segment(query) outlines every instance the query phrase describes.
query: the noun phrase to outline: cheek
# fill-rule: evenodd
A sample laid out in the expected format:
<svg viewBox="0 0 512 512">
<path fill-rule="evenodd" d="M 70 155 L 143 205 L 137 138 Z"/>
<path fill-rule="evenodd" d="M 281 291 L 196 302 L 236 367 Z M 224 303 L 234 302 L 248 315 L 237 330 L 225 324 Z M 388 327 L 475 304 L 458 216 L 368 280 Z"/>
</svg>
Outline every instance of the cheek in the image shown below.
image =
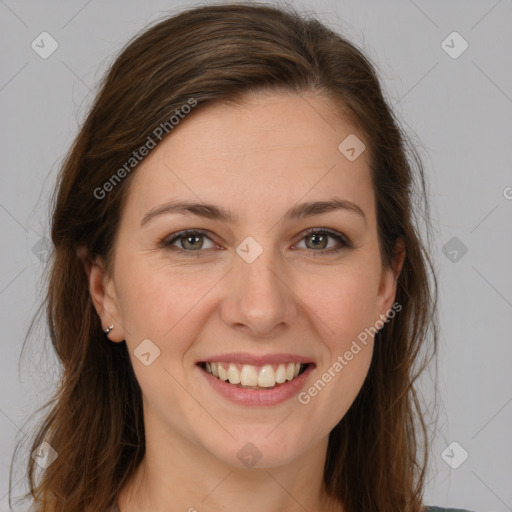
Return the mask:
<svg viewBox="0 0 512 512">
<path fill-rule="evenodd" d="M 324 413 L 326 418 L 331 418 L 330 427 L 333 428 L 347 413 L 360 391 L 367 376 L 372 357 L 373 347 L 373 342 L 369 341 L 366 345 L 356 342 L 360 347 L 352 346 L 352 350 L 345 351 L 342 356 L 338 356 L 328 369 L 324 373 L 319 379 L 323 381 L 327 379 L 329 388 L 326 392 L 323 406 L 325 409 Z M 351 359 L 346 358 L 348 354 L 351 354 Z"/>
<path fill-rule="evenodd" d="M 175 271 L 164 265 L 151 265 L 141 259 L 127 258 L 116 266 L 116 270 L 122 278 L 117 286 L 118 292 L 118 299 L 123 320 L 123 326 L 127 332 L 126 341 L 136 378 L 142 390 L 145 402 L 155 414 L 160 415 L 164 422 L 185 428 L 191 428 L 187 422 L 190 415 L 197 415 L 193 402 L 182 386 L 186 379 L 183 358 L 198 336 L 202 327 L 197 316 L 200 311 L 204 315 L 205 294 L 213 288 L 218 279 L 202 274 L 200 280 L 192 273 Z M 147 367 L 137 356 L 137 349 L 143 340 L 149 339 L 161 352 Z M 153 348 L 150 344 L 150 356 L 153 360 Z M 173 404 L 171 409 L 167 404 Z M 176 418 L 182 418 L 179 422 Z"/>
<path fill-rule="evenodd" d="M 329 430 L 333 428 L 347 412 L 358 394 L 365 380 L 371 363 L 373 351 L 373 336 L 371 328 L 374 321 L 374 310 L 375 295 L 372 283 L 352 277 L 340 279 L 328 285 L 330 292 L 323 295 L 323 302 L 318 314 L 323 321 L 317 324 L 328 326 L 322 329 L 322 341 L 329 354 L 315 370 L 315 375 L 311 385 L 299 398 L 300 403 L 312 408 L 317 416 L 324 418 L 324 427 Z"/>
<path fill-rule="evenodd" d="M 347 344 L 366 328 L 373 326 L 375 321 L 375 309 L 377 301 L 378 281 L 377 269 L 368 265 L 349 265 L 341 266 L 323 279 L 316 279 L 305 275 L 300 285 L 300 296 L 305 298 L 304 302 L 310 310 L 315 312 L 317 318 L 321 320 L 324 327 L 322 331 L 324 339 L 332 349 L 337 352 L 345 351 Z"/>
<path fill-rule="evenodd" d="M 141 257 L 139 261 L 135 258 L 125 261 L 119 265 L 119 275 L 123 276 L 117 287 L 119 291 L 118 297 L 122 315 L 126 328 L 133 344 L 139 339 L 152 338 L 165 345 L 170 338 L 172 342 L 174 351 L 178 349 L 182 337 L 175 335 L 186 327 L 189 330 L 194 328 L 195 323 L 189 321 L 190 316 L 194 316 L 194 309 L 198 307 L 207 293 L 214 288 L 217 278 L 202 272 L 200 278 L 190 272 L 175 270 L 166 265 L 151 265 Z"/>
<path fill-rule="evenodd" d="M 321 331 L 322 340 L 330 355 L 317 370 L 315 389 L 309 389 L 311 396 L 324 395 L 318 402 L 323 402 L 328 409 L 324 413 L 334 419 L 344 415 L 357 395 L 366 377 L 372 359 L 375 316 L 375 308 L 378 286 L 378 267 L 368 265 L 340 267 L 338 275 L 331 275 L 324 286 L 314 288 L 316 292 L 308 295 L 307 307 L 322 321 L 317 323 Z M 306 281 L 303 285 L 306 290 Z"/>
</svg>

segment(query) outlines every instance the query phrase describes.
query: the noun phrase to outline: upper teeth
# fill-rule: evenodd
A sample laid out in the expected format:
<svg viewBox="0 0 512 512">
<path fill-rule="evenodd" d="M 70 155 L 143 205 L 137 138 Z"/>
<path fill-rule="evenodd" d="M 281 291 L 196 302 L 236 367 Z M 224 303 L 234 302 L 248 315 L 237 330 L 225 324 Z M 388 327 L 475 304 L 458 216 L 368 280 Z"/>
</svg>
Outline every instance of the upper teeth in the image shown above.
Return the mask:
<svg viewBox="0 0 512 512">
<path fill-rule="evenodd" d="M 280 364 L 275 368 L 270 364 L 259 367 L 252 365 L 238 365 L 235 363 L 213 362 L 206 362 L 205 367 L 206 371 L 224 381 L 228 381 L 232 384 L 239 384 L 246 386 L 273 387 L 277 383 L 279 384 L 296 377 L 299 373 L 301 369 L 301 363 L 290 363 Z"/>
</svg>

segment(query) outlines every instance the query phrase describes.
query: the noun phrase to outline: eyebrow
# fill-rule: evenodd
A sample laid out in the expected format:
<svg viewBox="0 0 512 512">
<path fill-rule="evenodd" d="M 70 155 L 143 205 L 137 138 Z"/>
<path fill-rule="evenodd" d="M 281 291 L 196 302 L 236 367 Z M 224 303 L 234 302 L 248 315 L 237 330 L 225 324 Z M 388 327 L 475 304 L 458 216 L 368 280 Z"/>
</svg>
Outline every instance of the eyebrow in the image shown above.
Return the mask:
<svg viewBox="0 0 512 512">
<path fill-rule="evenodd" d="M 146 213 L 140 223 L 141 227 L 145 225 L 152 219 L 159 215 L 166 214 L 180 214 L 185 215 L 190 214 L 201 217 L 228 223 L 236 224 L 238 221 L 238 217 L 230 211 L 218 206 L 212 204 L 195 202 L 181 201 L 172 201 L 153 208 Z M 365 214 L 361 208 L 356 204 L 346 200 L 335 198 L 327 201 L 319 201 L 302 203 L 293 207 L 284 214 L 283 221 L 289 221 L 296 220 L 318 215 L 337 210 L 343 210 L 361 216 L 366 226 L 367 220 Z"/>
</svg>

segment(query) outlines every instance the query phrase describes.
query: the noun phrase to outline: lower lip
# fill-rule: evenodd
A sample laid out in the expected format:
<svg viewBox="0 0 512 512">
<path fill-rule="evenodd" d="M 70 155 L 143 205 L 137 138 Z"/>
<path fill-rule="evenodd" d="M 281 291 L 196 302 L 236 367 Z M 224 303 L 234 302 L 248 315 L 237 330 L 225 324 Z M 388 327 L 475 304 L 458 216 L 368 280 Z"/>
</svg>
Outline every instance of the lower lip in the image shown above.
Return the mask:
<svg viewBox="0 0 512 512">
<path fill-rule="evenodd" d="M 314 365 L 310 363 L 304 372 L 292 380 L 273 388 L 249 389 L 240 388 L 227 382 L 215 377 L 198 366 L 197 368 L 214 390 L 227 399 L 240 405 L 257 406 L 265 406 L 276 405 L 285 401 L 298 394 L 312 371 L 313 371 Z"/>
</svg>

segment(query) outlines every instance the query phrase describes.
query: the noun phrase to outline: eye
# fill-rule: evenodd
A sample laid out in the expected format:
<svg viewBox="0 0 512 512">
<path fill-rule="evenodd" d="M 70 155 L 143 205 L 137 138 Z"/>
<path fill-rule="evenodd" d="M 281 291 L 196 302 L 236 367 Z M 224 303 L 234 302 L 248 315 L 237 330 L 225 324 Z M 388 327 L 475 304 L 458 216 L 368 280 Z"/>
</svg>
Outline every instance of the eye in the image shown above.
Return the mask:
<svg viewBox="0 0 512 512">
<path fill-rule="evenodd" d="M 200 254 L 192 254 L 202 252 L 199 250 L 204 248 L 204 239 L 209 240 L 212 245 L 205 248 L 209 249 L 213 248 L 215 245 L 206 234 L 206 233 L 200 230 L 186 230 L 175 234 L 171 239 L 162 241 L 164 246 L 188 256 L 197 256 Z M 178 242 L 178 246 L 174 245 Z"/>
<path fill-rule="evenodd" d="M 352 245 L 348 238 L 340 233 L 323 228 L 322 229 L 314 228 L 307 231 L 305 237 L 304 235 L 300 242 L 305 241 L 306 249 L 311 249 L 315 254 L 333 253 L 337 253 L 346 248 L 351 248 Z M 334 244 L 334 247 L 329 245 L 329 239 L 333 239 L 337 241 L 338 245 Z"/>
<path fill-rule="evenodd" d="M 161 245 L 176 252 L 185 256 L 200 256 L 203 249 L 210 249 L 218 247 L 203 230 L 189 229 L 175 234 L 161 242 Z M 344 249 L 353 247 L 350 240 L 345 236 L 340 233 L 323 228 L 312 228 L 301 238 L 300 242 L 305 241 L 306 249 L 316 254 L 332 253 L 337 253 Z M 329 239 L 337 241 L 339 245 L 329 246 Z M 210 241 L 210 246 L 205 246 L 204 240 Z"/>
</svg>

